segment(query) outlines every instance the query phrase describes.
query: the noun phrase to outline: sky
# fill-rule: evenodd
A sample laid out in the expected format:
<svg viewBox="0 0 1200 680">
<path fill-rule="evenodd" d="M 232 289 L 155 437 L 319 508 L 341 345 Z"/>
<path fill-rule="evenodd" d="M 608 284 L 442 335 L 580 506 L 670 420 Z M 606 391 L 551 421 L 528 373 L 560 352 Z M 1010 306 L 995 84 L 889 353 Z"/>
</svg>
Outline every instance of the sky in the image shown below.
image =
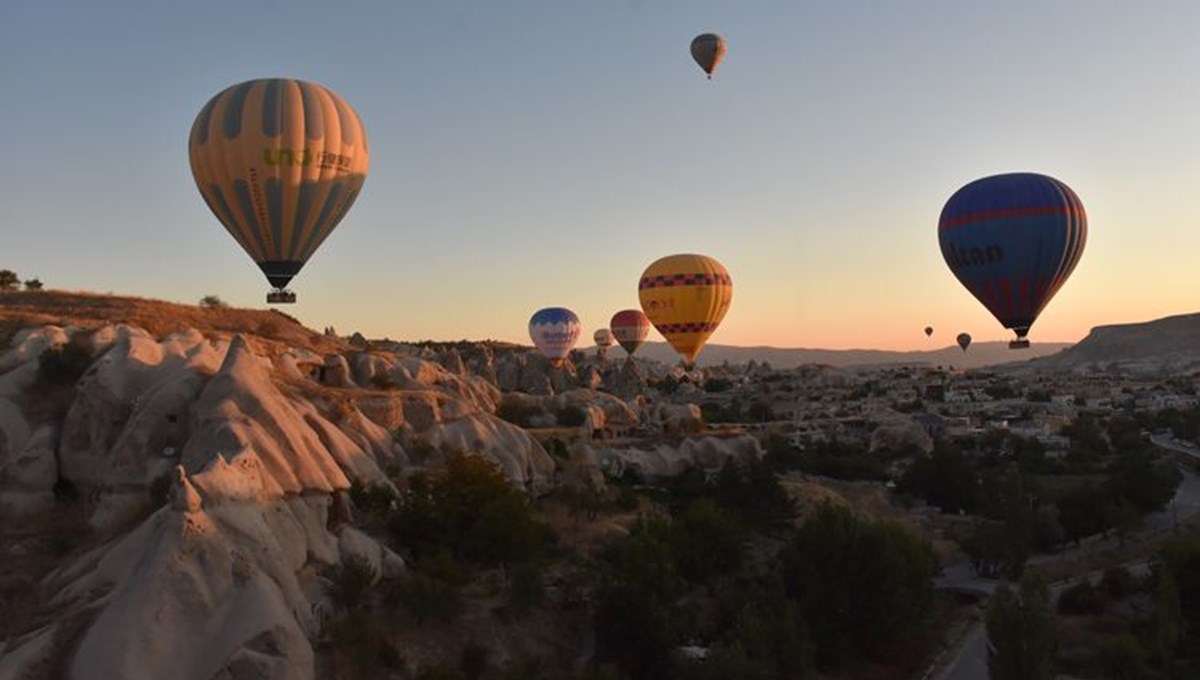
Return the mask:
<svg viewBox="0 0 1200 680">
<path fill-rule="evenodd" d="M 186 139 L 193 120 L 207 99 L 231 84 L 257 77 L 290 77 L 324 83 L 356 108 L 371 140 L 371 171 L 355 206 L 292 284 L 299 304 L 280 308 L 310 326 L 396 339 L 498 339 L 526 343 L 529 315 L 544 306 L 566 306 L 578 312 L 588 336 L 620 309 L 637 307 L 637 279 L 651 261 L 677 251 L 705 253 L 725 263 L 734 281 L 733 306 L 710 343 L 788 347 L 918 349 L 948 345 L 960 330 L 980 341 L 1010 336 L 954 278 L 941 257 L 935 228 L 942 205 L 957 188 L 978 177 L 1017 170 L 1050 174 L 1072 186 L 1088 210 L 1089 237 L 1082 261 L 1032 329 L 1032 341 L 1078 341 L 1093 327 L 1200 311 L 1200 208 L 1194 198 L 1200 190 L 1200 2 L 1095 0 L 840 0 L 836 2 L 660 0 L 475 0 L 112 2 L 0 2 L 0 235 L 0 266 L 55 287 L 194 302 L 211 293 L 236 306 L 265 307 L 266 280 L 202 202 L 188 166 Z M 712 81 L 706 80 L 687 50 L 693 35 L 712 31 L 728 39 L 729 53 Z"/>
</svg>

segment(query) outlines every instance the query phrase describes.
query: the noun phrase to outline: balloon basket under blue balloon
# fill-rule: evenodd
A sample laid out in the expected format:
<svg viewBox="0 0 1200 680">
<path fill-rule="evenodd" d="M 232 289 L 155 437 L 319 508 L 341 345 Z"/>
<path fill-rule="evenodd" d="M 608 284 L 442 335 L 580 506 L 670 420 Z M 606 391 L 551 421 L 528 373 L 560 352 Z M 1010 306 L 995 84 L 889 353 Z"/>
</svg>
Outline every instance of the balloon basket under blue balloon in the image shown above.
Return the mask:
<svg viewBox="0 0 1200 680">
<path fill-rule="evenodd" d="M 285 289 L 275 289 L 267 293 L 266 300 L 268 304 L 292 304 L 296 302 L 296 296 L 293 291 Z"/>
<path fill-rule="evenodd" d="M 1010 341 L 1009 345 L 1009 349 L 1026 349 L 1030 347 L 1030 343 L 1027 339 L 1022 338 Z"/>
</svg>

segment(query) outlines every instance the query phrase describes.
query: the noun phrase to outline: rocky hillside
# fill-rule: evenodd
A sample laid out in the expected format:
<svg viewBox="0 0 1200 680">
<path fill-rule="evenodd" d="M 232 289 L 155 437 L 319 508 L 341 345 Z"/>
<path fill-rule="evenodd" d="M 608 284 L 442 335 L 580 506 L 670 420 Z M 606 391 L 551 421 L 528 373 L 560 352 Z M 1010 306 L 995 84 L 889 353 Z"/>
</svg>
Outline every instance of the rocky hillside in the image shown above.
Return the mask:
<svg viewBox="0 0 1200 680">
<path fill-rule="evenodd" d="M 1041 369 L 1084 371 L 1105 371 L 1109 370 L 1164 375 L 1194 372 L 1200 370 L 1200 313 L 1168 317 L 1143 323 L 1123 324 L 1096 327 L 1080 342 L 1062 353 L 1033 362 L 1031 366 Z"/>
<path fill-rule="evenodd" d="M 685 440 L 679 451 L 608 446 L 569 462 L 551 455 L 533 434 L 545 427 L 591 440 L 648 427 L 684 438 L 700 429 L 699 409 L 622 398 L 590 389 L 606 379 L 637 393 L 641 380 L 633 363 L 551 367 L 538 356 L 519 349 L 468 343 L 460 348 L 353 342 L 316 333 L 277 312 L 192 307 L 148 300 L 61 293 L 0 294 L 0 316 L 5 344 L 0 353 L 0 612 L 0 680 L 57 677 L 80 680 L 142 677 L 302 679 L 315 677 L 314 649 L 329 603 L 321 571 L 355 557 L 366 559 L 379 579 L 405 572 L 404 559 L 353 524 L 352 486 L 394 489 L 415 472 L 437 467 L 459 452 L 487 459 L 517 488 L 536 496 L 569 478 L 587 479 L 615 459 L 650 476 L 762 453 L 754 437 Z"/>
<path fill-rule="evenodd" d="M 1010 350 L 1006 342 L 979 342 L 971 345 L 965 354 L 956 346 L 938 346 L 934 349 L 908 352 L 879 350 L 833 350 L 802 348 L 749 347 L 707 344 L 697 363 L 702 366 L 713 366 L 728 362 L 732 364 L 744 364 L 750 361 L 767 362 L 774 368 L 786 369 L 808 364 L 822 364 L 837 367 L 863 367 L 896 364 L 942 366 L 952 365 L 958 368 L 976 368 L 1014 362 L 1019 362 L 1056 353 L 1071 345 L 1067 343 L 1035 342 L 1028 349 L 1017 351 Z M 647 342 L 638 350 L 638 357 L 672 364 L 678 363 L 678 355 L 665 343 Z M 623 351 L 615 350 L 614 356 L 623 356 Z"/>
</svg>

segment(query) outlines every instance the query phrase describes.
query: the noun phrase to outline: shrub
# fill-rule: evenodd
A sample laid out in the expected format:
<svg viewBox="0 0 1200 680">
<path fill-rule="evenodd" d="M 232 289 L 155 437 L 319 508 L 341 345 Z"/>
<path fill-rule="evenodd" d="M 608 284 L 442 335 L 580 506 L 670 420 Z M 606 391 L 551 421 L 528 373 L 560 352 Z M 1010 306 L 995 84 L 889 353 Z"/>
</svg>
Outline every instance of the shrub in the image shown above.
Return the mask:
<svg viewBox="0 0 1200 680">
<path fill-rule="evenodd" d="M 490 668 L 489 654 L 487 648 L 474 641 L 469 641 L 462 651 L 459 668 L 463 676 L 469 680 L 479 680 Z"/>
<path fill-rule="evenodd" d="M 20 280 L 17 274 L 11 270 L 4 269 L 0 271 L 0 290 L 5 291 L 9 291 L 16 290 L 20 283 Z"/>
<path fill-rule="evenodd" d="M 461 589 L 470 579 L 469 573 L 448 554 L 443 553 L 421 563 L 416 572 L 396 586 L 395 597 L 414 617 L 419 625 L 431 620 L 446 623 L 454 620 L 463 608 Z"/>
<path fill-rule="evenodd" d="M 208 309 L 224 309 L 230 306 L 217 295 L 205 295 L 199 302 L 200 307 Z"/>
<path fill-rule="evenodd" d="M 344 558 L 341 564 L 330 566 L 321 571 L 321 575 L 326 581 L 324 592 L 338 609 L 353 610 L 362 605 L 370 588 L 375 581 L 377 573 L 366 558 L 360 555 L 355 554 Z"/>
<path fill-rule="evenodd" d="M 1110 596 L 1116 599 L 1121 599 L 1138 592 L 1138 579 L 1123 566 L 1116 566 L 1105 570 L 1100 585 L 1100 589 Z"/>
<path fill-rule="evenodd" d="M 43 289 L 44 285 L 39 279 L 35 278 L 24 281 L 25 290 L 29 291 L 39 291 Z"/>
<path fill-rule="evenodd" d="M 1096 615 L 1103 611 L 1104 605 L 1103 597 L 1099 591 L 1086 580 L 1063 591 L 1059 598 L 1058 609 L 1060 614 L 1080 616 Z"/>
</svg>

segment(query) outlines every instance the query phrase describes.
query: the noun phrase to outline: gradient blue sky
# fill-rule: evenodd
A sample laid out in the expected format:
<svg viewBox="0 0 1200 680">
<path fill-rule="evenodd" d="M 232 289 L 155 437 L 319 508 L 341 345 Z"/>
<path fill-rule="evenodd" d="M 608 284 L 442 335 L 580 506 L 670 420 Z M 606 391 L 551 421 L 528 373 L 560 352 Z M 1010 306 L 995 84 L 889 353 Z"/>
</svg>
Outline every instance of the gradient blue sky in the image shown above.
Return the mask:
<svg viewBox="0 0 1200 680">
<path fill-rule="evenodd" d="M 322 82 L 350 101 L 365 122 L 371 143 L 371 172 L 355 208 L 292 284 L 301 302 L 286 310 L 312 326 L 408 339 L 496 338 L 527 342 L 526 321 L 539 306 L 562 305 L 578 311 L 589 334 L 619 309 L 637 306 L 636 279 L 651 260 L 673 252 L 702 252 L 722 260 L 735 279 L 734 306 L 711 342 L 778 346 L 916 348 L 948 343 L 962 329 L 985 341 L 1009 336 L 951 276 L 937 248 L 936 223 L 942 204 L 957 187 L 980 176 L 1023 169 L 1054 175 L 1076 189 L 1089 212 L 1090 238 L 1080 267 L 1033 328 L 1033 340 L 1079 340 L 1093 325 L 1142 320 L 1200 309 L 1200 216 L 1195 197 L 1200 189 L 1200 1 L 844 0 L 821 2 L 590 1 L 254 2 L 44 2 L 0 4 L 0 149 L 0 265 L 57 286 L 192 302 L 213 293 L 238 306 L 265 306 L 262 275 L 203 205 L 189 173 L 185 137 L 198 110 L 216 91 L 247 78 L 283 76 Z M 712 83 L 690 61 L 688 42 L 705 30 L 725 35 L 730 53 Z M 931 344 L 920 331 L 927 323 L 939 330 Z"/>
</svg>

